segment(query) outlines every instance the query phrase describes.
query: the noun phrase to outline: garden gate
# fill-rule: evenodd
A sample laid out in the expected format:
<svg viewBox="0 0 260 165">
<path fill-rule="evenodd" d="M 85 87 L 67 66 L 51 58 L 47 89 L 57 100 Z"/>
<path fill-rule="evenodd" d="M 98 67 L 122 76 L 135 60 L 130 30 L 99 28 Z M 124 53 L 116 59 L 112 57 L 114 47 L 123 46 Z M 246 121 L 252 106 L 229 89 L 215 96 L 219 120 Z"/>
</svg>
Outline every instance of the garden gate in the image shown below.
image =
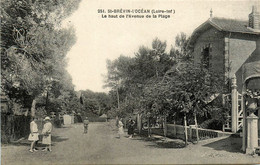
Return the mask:
<svg viewBox="0 0 260 165">
<path fill-rule="evenodd" d="M 242 99 L 243 99 L 241 94 L 237 91 L 236 78 L 235 74 L 234 77 L 232 79 L 232 92 L 229 94 L 225 94 L 223 95 L 223 99 L 225 106 L 230 107 L 231 107 L 230 112 L 230 113 L 226 122 L 223 127 L 223 131 L 230 130 L 234 133 L 242 129 L 243 123 L 243 114 L 242 103 L 243 103 Z M 229 106 L 230 105 L 232 106 Z"/>
</svg>

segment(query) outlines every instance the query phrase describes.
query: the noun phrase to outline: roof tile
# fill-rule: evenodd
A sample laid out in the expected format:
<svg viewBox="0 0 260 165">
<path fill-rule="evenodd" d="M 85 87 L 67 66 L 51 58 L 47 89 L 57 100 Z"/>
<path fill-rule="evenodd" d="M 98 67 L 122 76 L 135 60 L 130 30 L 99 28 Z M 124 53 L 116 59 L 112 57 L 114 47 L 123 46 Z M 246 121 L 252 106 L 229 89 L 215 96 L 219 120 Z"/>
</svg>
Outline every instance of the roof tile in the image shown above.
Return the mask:
<svg viewBox="0 0 260 165">
<path fill-rule="evenodd" d="M 232 32 L 249 33 L 258 33 L 260 34 L 259 30 L 258 32 L 250 28 L 248 28 L 248 23 L 247 21 L 231 19 L 221 18 L 213 17 L 215 18 L 210 19 L 209 21 L 220 28 L 221 30 L 226 31 Z"/>
</svg>

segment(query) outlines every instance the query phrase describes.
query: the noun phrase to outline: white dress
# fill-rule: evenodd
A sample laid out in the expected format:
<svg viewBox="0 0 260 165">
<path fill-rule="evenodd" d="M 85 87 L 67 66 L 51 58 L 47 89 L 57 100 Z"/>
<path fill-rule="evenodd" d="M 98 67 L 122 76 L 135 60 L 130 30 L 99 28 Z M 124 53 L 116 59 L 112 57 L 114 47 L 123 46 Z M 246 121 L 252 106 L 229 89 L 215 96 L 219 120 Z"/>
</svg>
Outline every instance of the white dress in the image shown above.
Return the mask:
<svg viewBox="0 0 260 165">
<path fill-rule="evenodd" d="M 118 129 L 119 127 L 118 131 L 118 134 L 124 134 L 123 124 L 120 120 L 118 123 Z"/>
<path fill-rule="evenodd" d="M 46 122 L 48 123 L 45 123 L 42 131 L 43 136 L 42 140 L 42 144 L 51 144 L 51 138 L 52 124 L 50 122 Z"/>
<path fill-rule="evenodd" d="M 38 141 L 39 139 L 39 137 L 37 136 L 39 136 L 37 124 L 36 125 L 35 121 L 32 121 L 30 124 L 30 129 L 31 133 L 29 135 L 28 140 L 31 141 Z"/>
</svg>

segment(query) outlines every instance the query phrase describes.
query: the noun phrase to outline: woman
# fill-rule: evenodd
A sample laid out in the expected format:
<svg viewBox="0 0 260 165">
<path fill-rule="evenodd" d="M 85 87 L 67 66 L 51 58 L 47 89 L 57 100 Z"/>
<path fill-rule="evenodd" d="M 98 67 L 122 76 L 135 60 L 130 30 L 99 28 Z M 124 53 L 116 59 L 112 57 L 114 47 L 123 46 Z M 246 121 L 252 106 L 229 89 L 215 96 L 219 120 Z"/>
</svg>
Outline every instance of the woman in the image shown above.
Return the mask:
<svg viewBox="0 0 260 165">
<path fill-rule="evenodd" d="M 120 118 L 118 122 L 118 138 L 120 138 L 120 136 L 124 134 L 123 123 L 122 122 L 122 118 Z"/>
<path fill-rule="evenodd" d="M 134 133 L 134 127 L 135 123 L 132 119 L 131 116 L 128 122 L 128 132 L 129 138 L 132 138 Z"/>
<path fill-rule="evenodd" d="M 35 148 L 35 144 L 37 140 L 38 142 L 39 138 L 38 127 L 36 123 L 37 119 L 38 118 L 33 117 L 30 124 L 30 133 L 28 139 L 30 142 L 31 140 L 31 146 L 29 151 L 32 152 L 37 151 Z"/>
<path fill-rule="evenodd" d="M 43 127 L 42 134 L 43 135 L 42 144 L 45 144 L 46 146 L 47 147 L 42 150 L 43 151 L 47 151 L 48 149 L 51 153 L 52 149 L 51 151 L 51 137 L 52 125 L 50 121 L 51 121 L 50 117 L 45 117 L 45 120 L 44 118 L 45 123 Z"/>
</svg>

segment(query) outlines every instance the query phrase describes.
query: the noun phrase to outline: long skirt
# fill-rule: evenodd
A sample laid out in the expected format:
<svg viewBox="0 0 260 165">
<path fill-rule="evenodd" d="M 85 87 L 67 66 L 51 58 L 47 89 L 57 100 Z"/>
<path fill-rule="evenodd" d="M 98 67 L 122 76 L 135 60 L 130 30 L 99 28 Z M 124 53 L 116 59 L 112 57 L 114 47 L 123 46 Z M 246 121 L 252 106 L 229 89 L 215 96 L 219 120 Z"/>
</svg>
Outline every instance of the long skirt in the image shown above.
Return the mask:
<svg viewBox="0 0 260 165">
<path fill-rule="evenodd" d="M 129 126 L 128 129 L 128 134 L 130 135 L 134 134 L 134 127 L 133 126 Z"/>
<path fill-rule="evenodd" d="M 51 144 L 51 134 L 47 135 L 44 135 L 42 139 L 42 144 Z"/>
<path fill-rule="evenodd" d="M 120 135 L 124 134 L 124 131 L 123 127 L 120 127 L 118 130 L 118 134 L 122 134 Z"/>
</svg>

